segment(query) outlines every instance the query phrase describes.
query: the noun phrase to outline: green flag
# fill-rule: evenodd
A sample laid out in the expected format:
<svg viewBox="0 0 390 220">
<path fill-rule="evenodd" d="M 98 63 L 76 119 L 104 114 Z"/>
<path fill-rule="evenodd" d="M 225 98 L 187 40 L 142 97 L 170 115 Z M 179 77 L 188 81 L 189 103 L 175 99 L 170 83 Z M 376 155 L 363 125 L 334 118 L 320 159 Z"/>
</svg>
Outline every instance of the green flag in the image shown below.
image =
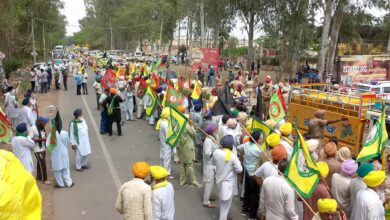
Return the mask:
<svg viewBox="0 0 390 220">
<path fill-rule="evenodd" d="M 264 151 L 266 148 L 266 143 L 265 141 L 266 137 L 272 133 L 274 131 L 265 124 L 263 122 L 256 118 L 253 118 L 251 128 L 251 132 L 255 131 L 257 130 L 261 132 L 261 136 L 264 141 L 261 147 Z"/>
<path fill-rule="evenodd" d="M 358 162 L 364 161 L 373 158 L 377 157 L 382 154 L 381 153 L 383 149 L 387 146 L 388 138 L 387 129 L 386 131 L 385 111 L 384 104 L 382 104 L 382 111 L 381 115 L 378 119 L 374 126 L 371 129 L 361 150 L 358 155 L 357 159 L 355 160 Z"/>
<path fill-rule="evenodd" d="M 168 126 L 168 130 L 166 134 L 166 143 L 173 147 L 176 146 L 176 145 L 178 141 L 185 129 L 188 121 L 186 117 L 176 109 L 174 107 L 170 106 L 170 116 Z"/>
<path fill-rule="evenodd" d="M 53 119 L 55 118 L 51 119 L 51 130 L 49 144 L 48 149 L 51 153 L 57 145 L 56 127 L 55 123 L 55 119 Z"/>
<path fill-rule="evenodd" d="M 276 122 L 278 122 L 286 116 L 284 115 L 286 115 L 281 101 L 277 93 L 276 94 L 275 92 L 271 98 L 269 108 L 269 113 L 270 119 L 271 119 Z"/>
</svg>

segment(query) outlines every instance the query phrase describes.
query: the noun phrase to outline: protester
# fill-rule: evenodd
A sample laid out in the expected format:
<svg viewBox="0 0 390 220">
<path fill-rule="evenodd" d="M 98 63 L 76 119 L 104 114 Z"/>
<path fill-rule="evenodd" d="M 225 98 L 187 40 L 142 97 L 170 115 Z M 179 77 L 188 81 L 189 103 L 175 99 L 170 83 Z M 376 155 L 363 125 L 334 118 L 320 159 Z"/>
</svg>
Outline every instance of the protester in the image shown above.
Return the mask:
<svg viewBox="0 0 390 220">
<path fill-rule="evenodd" d="M 335 143 L 334 142 L 330 142 L 326 144 L 324 148 L 324 151 L 326 158 L 319 160 L 325 162 L 329 167 L 329 174 L 326 179 L 326 183 L 327 183 L 330 188 L 332 183 L 331 180 L 334 173 L 340 173 L 341 171 L 341 163 L 336 159 L 337 153 L 337 147 Z"/>
<path fill-rule="evenodd" d="M 100 134 L 104 134 L 108 132 L 108 124 L 109 118 L 108 113 L 108 109 L 106 105 L 104 103 L 106 99 L 110 93 L 110 89 L 108 88 L 106 88 L 100 97 L 99 102 L 100 107 L 101 105 L 101 112 L 100 117 L 101 115 L 100 126 Z"/>
<path fill-rule="evenodd" d="M 335 199 L 331 199 L 328 198 L 324 199 L 320 199 L 317 201 L 318 211 L 315 215 L 312 220 L 327 220 L 331 219 L 338 220 L 347 220 L 347 218 L 343 214 L 338 211 L 337 210 L 338 207 L 337 202 Z"/>
<path fill-rule="evenodd" d="M 125 93 L 126 95 L 125 106 L 126 104 L 126 119 L 132 121 L 134 121 L 134 94 L 131 82 L 130 80 Z"/>
<path fill-rule="evenodd" d="M 49 120 L 50 119 L 44 116 L 38 116 L 38 119 L 36 123 L 30 129 L 29 133 L 29 137 L 33 139 L 36 145 L 34 149 L 34 153 L 36 157 L 37 161 L 37 168 L 36 179 L 42 181 L 42 183 L 47 185 L 51 184 L 49 180 L 48 182 L 47 176 L 46 161 L 45 156 L 46 158 L 46 137 L 45 126 L 48 122 Z"/>
<path fill-rule="evenodd" d="M 196 103 L 194 106 L 194 111 L 190 113 L 190 117 L 192 121 L 195 125 L 197 125 L 195 129 L 195 161 L 201 163 L 202 159 L 203 149 L 202 137 L 203 135 L 199 128 L 200 128 L 203 122 L 203 119 L 201 114 L 202 108 L 202 104 L 200 103 Z"/>
<path fill-rule="evenodd" d="M 287 219 L 298 220 L 298 216 L 295 211 L 294 204 L 294 191 L 291 187 L 282 176 L 287 167 L 288 163 L 286 160 L 283 160 L 278 163 L 278 169 L 281 175 L 267 177 L 264 181 L 261 189 L 260 204 L 260 212 L 265 219 L 270 220 L 283 219 Z"/>
<path fill-rule="evenodd" d="M 8 91 L 5 95 L 5 104 L 4 102 L 6 109 L 6 115 L 10 122 L 14 128 L 17 126 L 18 122 L 18 103 L 16 100 L 15 89 L 11 86 L 6 90 Z"/>
<path fill-rule="evenodd" d="M 101 80 L 101 76 L 99 75 L 98 74 L 95 78 L 95 80 L 92 86 L 94 87 L 96 95 L 97 105 L 97 109 L 100 110 L 100 106 L 99 101 L 101 96 L 103 92 L 103 90 L 100 80 Z"/>
<path fill-rule="evenodd" d="M 28 171 L 33 175 L 34 167 L 31 151 L 35 148 L 35 142 L 30 138 L 32 137 L 28 137 L 27 128 L 27 124 L 25 123 L 21 123 L 16 126 L 16 136 L 12 138 L 12 139 L 11 143 L 13 152 L 15 155 L 20 161 L 26 169 Z"/>
<path fill-rule="evenodd" d="M 160 156 L 161 166 L 163 166 L 168 172 L 169 178 L 171 179 L 175 178 L 172 175 L 172 163 L 171 159 L 173 151 L 173 147 L 166 143 L 166 135 L 168 131 L 168 121 L 170 113 L 170 108 L 164 108 L 161 114 L 159 122 L 157 123 L 159 126 L 159 131 L 160 151 Z"/>
<path fill-rule="evenodd" d="M 188 177 L 190 179 L 190 183 L 194 186 L 198 188 L 202 187 L 201 186 L 197 181 L 195 176 L 194 169 L 195 147 L 194 145 L 195 131 L 192 125 L 188 124 L 187 125 L 179 140 L 177 148 L 180 162 L 180 180 L 179 182 L 181 186 L 185 185 L 187 181 Z"/>
<path fill-rule="evenodd" d="M 121 122 L 121 110 L 119 104 L 124 101 L 123 100 L 118 94 L 117 96 L 117 90 L 114 88 L 110 88 L 110 95 L 104 100 L 103 105 L 107 107 L 108 119 L 109 117 L 107 130 L 109 134 L 109 136 L 112 136 L 112 124 L 115 122 L 117 126 L 118 137 L 122 135 Z"/>
<path fill-rule="evenodd" d="M 155 220 L 174 220 L 175 209 L 174 196 L 174 190 L 172 184 L 167 181 L 168 171 L 164 168 L 160 166 L 150 166 L 150 172 L 152 179 L 152 218 Z"/>
<path fill-rule="evenodd" d="M 27 130 L 29 131 L 31 126 L 35 124 L 34 116 L 32 111 L 30 107 L 30 98 L 28 97 L 26 97 L 22 102 L 23 107 L 20 109 L 18 121 L 20 123 L 25 123 L 27 126 Z"/>
<path fill-rule="evenodd" d="M 354 160 L 350 159 L 349 160 L 345 160 L 342 164 L 341 169 L 341 174 L 337 173 L 333 174 L 332 180 L 332 189 L 331 187 L 332 196 L 335 198 L 339 205 L 342 210 L 343 210 L 349 219 L 350 216 L 352 211 L 351 208 L 350 181 L 355 177 L 357 169 L 358 169 L 358 165 Z"/>
<path fill-rule="evenodd" d="M 216 167 L 216 173 L 215 177 L 216 179 L 216 183 L 219 189 L 220 209 L 219 220 L 224 220 L 228 219 L 228 216 L 233 197 L 233 196 L 238 195 L 237 182 L 237 174 L 241 173 L 243 169 L 239 160 L 236 155 L 232 152 L 234 141 L 233 137 L 231 135 L 227 135 L 221 138 L 220 144 L 224 149 L 216 149 L 213 154 L 213 160 Z"/>
<path fill-rule="evenodd" d="M 281 134 L 281 143 L 286 149 L 286 150 L 288 157 L 288 161 L 290 160 L 293 149 L 294 141 L 292 138 L 291 134 L 292 130 L 292 124 L 288 122 L 287 122 L 283 124 L 282 124 L 279 129 Z"/>
<path fill-rule="evenodd" d="M 88 89 L 87 85 L 88 73 L 83 70 L 82 73 L 82 77 L 81 84 L 82 82 L 83 95 L 88 95 Z"/>
<path fill-rule="evenodd" d="M 306 203 L 310 206 L 313 211 L 316 212 L 318 211 L 317 202 L 319 199 L 330 198 L 331 198 L 331 194 L 330 194 L 328 186 L 325 181 L 327 177 L 330 173 L 329 172 L 329 165 L 324 162 L 317 162 L 317 167 L 320 173 L 320 180 L 316 186 L 313 193 L 312 194 L 309 199 L 306 199 Z M 304 204 L 303 209 L 303 220 L 310 220 L 312 219 L 314 214 L 306 204 Z"/>
<path fill-rule="evenodd" d="M 69 139 L 68 132 L 62 129 L 62 123 L 61 118 L 59 112 L 57 112 L 55 118 L 54 117 L 55 122 L 54 127 L 55 125 L 56 145 L 51 152 L 51 164 L 54 175 L 56 182 L 55 188 L 73 187 L 74 183 L 71 177 L 70 173 L 69 158 L 69 154 L 68 149 Z M 49 147 L 52 133 L 49 133 L 46 142 L 46 146 Z"/>
<path fill-rule="evenodd" d="M 49 88 L 49 84 L 48 86 L 49 79 L 48 72 L 47 72 L 43 69 L 41 69 L 41 93 L 47 93 L 47 92 Z"/>
<path fill-rule="evenodd" d="M 385 212 L 384 208 L 383 203 L 379 196 L 375 190 L 385 181 L 386 177 L 385 172 L 381 170 L 376 172 L 375 170 L 368 173 L 363 179 L 363 180 L 367 187 L 360 189 L 356 196 L 355 205 L 352 211 L 354 220 L 381 219 L 385 220 Z"/>
<path fill-rule="evenodd" d="M 76 171 L 82 171 L 83 169 L 87 169 L 89 168 L 88 163 L 88 157 L 91 153 L 91 148 L 90 144 L 88 131 L 88 127 L 83 116 L 83 114 L 82 109 L 79 108 L 74 111 L 73 116 L 74 114 L 74 119 L 71 121 L 69 131 L 70 138 L 70 142 L 72 146 L 72 149 L 76 151 L 75 157 Z"/>
<path fill-rule="evenodd" d="M 131 180 L 123 184 L 119 189 L 115 205 L 116 210 L 121 214 L 122 214 L 125 220 L 152 220 L 152 191 L 150 186 L 145 183 L 145 179 L 149 174 L 150 170 L 150 166 L 145 162 L 135 162 L 132 167 L 134 178 Z"/>
<path fill-rule="evenodd" d="M 261 135 L 260 131 L 255 131 L 251 133 L 251 138 L 249 142 L 238 146 L 237 149 L 243 155 L 244 159 L 244 168 L 245 188 L 244 201 L 242 213 L 243 215 L 249 214 L 249 217 L 253 219 L 257 217 L 257 213 L 259 198 L 259 187 L 256 182 L 254 175 L 256 170 L 256 164 L 262 151 L 260 149 L 257 144 L 258 141 L 260 141 L 260 135 Z"/>
<path fill-rule="evenodd" d="M 37 74 L 34 69 L 35 68 L 31 68 L 30 73 L 30 78 L 31 90 L 34 91 L 35 91 L 35 87 L 36 83 L 38 76 L 37 78 Z"/>
<path fill-rule="evenodd" d="M 203 202 L 203 206 L 209 208 L 214 208 L 218 207 L 214 204 L 210 202 L 210 198 L 215 182 L 215 174 L 216 170 L 215 165 L 213 159 L 213 153 L 220 147 L 216 144 L 217 136 L 217 126 L 215 123 L 211 123 L 205 128 L 205 133 L 206 131 L 207 135 L 204 141 L 203 148 L 203 177 L 204 187 Z"/>
<path fill-rule="evenodd" d="M 370 163 L 361 163 L 356 172 L 358 176 L 351 180 L 350 185 L 351 205 L 351 211 L 352 211 L 351 215 L 351 219 L 355 219 L 354 212 L 356 201 L 356 197 L 359 191 L 367 187 L 364 181 L 363 180 L 364 177 L 374 170 L 374 166 Z"/>
</svg>

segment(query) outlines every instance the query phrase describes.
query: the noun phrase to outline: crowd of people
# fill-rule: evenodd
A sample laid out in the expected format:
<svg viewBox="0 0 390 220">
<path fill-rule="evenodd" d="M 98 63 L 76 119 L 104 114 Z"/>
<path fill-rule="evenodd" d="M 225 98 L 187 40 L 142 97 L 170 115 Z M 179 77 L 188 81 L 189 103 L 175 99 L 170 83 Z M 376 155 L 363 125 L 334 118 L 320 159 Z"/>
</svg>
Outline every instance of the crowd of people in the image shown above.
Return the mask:
<svg viewBox="0 0 390 220">
<path fill-rule="evenodd" d="M 242 203 L 241 215 L 251 219 L 333 219 L 346 220 L 385 219 L 385 212 L 390 200 L 390 166 L 383 164 L 379 157 L 357 164 L 348 146 L 340 146 L 337 137 L 333 137 L 328 140 L 324 138 L 324 126 L 345 121 L 344 117 L 337 120 L 324 120 L 325 111 L 318 110 L 308 124 L 309 132 L 304 135 L 309 152 L 319 171 L 320 179 L 309 198 L 303 198 L 285 177 L 285 173 L 291 162 L 297 137 L 293 135 L 293 125 L 284 119 L 277 121 L 270 119 L 268 111 L 272 95 L 278 91 L 283 95 L 287 107 L 291 86 L 288 80 L 274 84 L 270 76 L 255 83 L 248 78 L 248 72 L 230 72 L 226 84 L 216 72 L 205 84 L 201 68 L 199 69 L 195 81 L 189 79 L 190 85 L 187 92 L 182 94 L 183 98 L 176 109 L 189 120 L 174 147 L 167 143 L 167 135 L 171 118 L 171 107 L 164 105 L 164 98 L 171 85 L 168 78 L 157 86 L 153 69 L 150 64 L 144 63 L 139 65 L 131 64 L 126 68 L 125 74 L 117 76 L 113 85 L 105 86 L 104 77 L 105 70 L 94 65 L 95 80 L 93 84 L 96 96 L 96 108 L 101 111 L 100 134 L 113 135 L 112 123 L 116 123 L 118 136 L 123 135 L 122 126 L 124 122 L 144 119 L 154 127 L 159 137 L 160 153 L 160 164 L 156 166 L 143 161 L 132 164 L 133 179 L 123 184 L 118 192 L 115 209 L 127 219 L 174 219 L 175 213 L 174 186 L 168 181 L 178 181 L 180 188 L 188 185 L 203 189 L 203 198 L 202 203 L 205 208 L 219 208 L 219 220 L 231 219 L 229 212 L 234 196 L 240 196 Z M 35 92 L 39 91 L 31 80 L 31 90 L 27 91 L 20 109 L 15 98 L 14 88 L 11 86 L 6 89 L 6 115 L 16 130 L 16 134 L 12 141 L 13 152 L 20 160 L 27 170 L 33 174 L 34 167 L 31 150 L 37 158 L 36 179 L 48 185 L 45 155 L 47 148 L 51 153 L 51 163 L 56 182 L 55 186 L 59 188 L 74 186 L 70 173 L 68 145 L 76 152 L 75 165 L 77 172 L 89 168 L 88 157 L 91 153 L 87 124 L 81 108 L 74 111 L 74 118 L 70 123 L 68 132 L 62 128 L 61 118 L 58 109 L 53 107 L 53 115 L 48 117 L 37 114 Z M 82 64 L 75 75 L 76 95 L 88 94 L 87 85 L 88 74 Z M 152 114 L 147 115 L 145 111 L 152 102 L 151 97 L 138 95 L 144 92 L 142 86 L 143 81 L 152 88 L 159 105 Z M 274 132 L 266 137 L 261 131 L 251 128 L 255 115 Z M 298 149 L 297 161 L 300 171 L 305 173 L 308 169 L 302 149 Z M 47 70 L 43 70 L 40 83 L 42 92 L 50 88 L 50 80 L 45 81 Z M 199 97 L 192 97 L 196 84 L 203 85 Z M 218 195 L 219 204 L 212 202 L 211 195 L 215 188 Z M 179 176 L 174 176 L 174 164 L 178 164 Z M 221 111 L 216 110 L 223 103 L 230 107 Z M 196 169 L 202 174 L 201 180 L 195 176 Z M 263 100 L 261 106 L 254 104 L 259 99 Z M 49 121 L 51 130 L 44 130 Z M 57 145 L 52 148 L 53 140 Z M 247 98 L 249 103 L 243 104 Z M 390 156 L 386 156 L 389 163 Z"/>
</svg>

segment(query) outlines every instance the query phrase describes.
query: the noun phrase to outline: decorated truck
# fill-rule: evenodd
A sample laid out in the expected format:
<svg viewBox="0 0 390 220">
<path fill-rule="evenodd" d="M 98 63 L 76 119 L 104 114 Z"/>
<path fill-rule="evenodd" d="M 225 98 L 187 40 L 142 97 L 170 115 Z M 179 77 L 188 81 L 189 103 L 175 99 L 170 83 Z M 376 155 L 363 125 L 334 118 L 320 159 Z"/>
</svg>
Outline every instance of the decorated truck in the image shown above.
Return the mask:
<svg viewBox="0 0 390 220">
<path fill-rule="evenodd" d="M 339 119 L 344 116 L 349 120 L 325 126 L 324 131 L 324 139 L 326 140 L 333 136 L 338 138 L 340 147 L 345 146 L 350 147 L 352 154 L 357 156 L 370 128 L 378 117 L 378 112 L 373 110 L 378 107 L 378 103 L 382 102 L 381 97 L 373 93 L 363 93 L 356 96 L 352 96 L 336 93 L 324 92 L 317 90 L 294 87 L 290 97 L 290 102 L 288 106 L 288 120 L 292 122 L 296 122 L 299 130 L 303 133 L 307 133 L 310 119 L 314 118 L 314 114 L 319 108 L 326 111 L 324 118 L 326 120 L 332 120 Z M 366 120 L 368 116 L 370 120 Z"/>
</svg>

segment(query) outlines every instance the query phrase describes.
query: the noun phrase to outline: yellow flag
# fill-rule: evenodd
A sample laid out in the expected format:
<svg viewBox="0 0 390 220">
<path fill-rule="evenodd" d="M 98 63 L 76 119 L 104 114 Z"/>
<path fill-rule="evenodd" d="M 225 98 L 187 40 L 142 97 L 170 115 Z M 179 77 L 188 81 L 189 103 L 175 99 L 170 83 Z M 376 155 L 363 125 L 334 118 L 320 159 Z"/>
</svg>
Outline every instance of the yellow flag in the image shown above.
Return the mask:
<svg viewBox="0 0 390 220">
<path fill-rule="evenodd" d="M 147 91 L 145 95 L 144 100 L 146 103 L 146 114 L 149 118 L 153 114 L 156 108 L 157 103 L 157 99 L 154 93 L 150 87 L 151 86 L 148 86 Z"/>
<path fill-rule="evenodd" d="M 289 182 L 301 196 L 305 198 L 309 198 L 312 194 L 320 178 L 318 169 L 315 162 L 312 159 L 309 150 L 305 141 L 299 130 L 295 128 L 298 135 L 298 137 L 294 145 L 294 149 L 290 161 L 286 170 L 284 174 L 287 178 Z M 303 151 L 303 155 L 305 159 L 307 170 L 302 170 L 302 168 L 298 166 L 299 151 Z"/>
<path fill-rule="evenodd" d="M 251 131 L 252 132 L 257 130 L 261 132 L 261 136 L 264 142 L 263 143 L 261 146 L 261 147 L 264 151 L 266 148 L 266 143 L 265 141 L 266 137 L 272 133 L 274 131 L 265 124 L 263 122 L 256 118 L 253 118 L 252 122 Z"/>
<path fill-rule="evenodd" d="M 193 99 L 199 99 L 201 94 L 201 86 L 199 84 L 198 80 L 196 80 L 195 83 L 193 92 L 191 96 Z"/>
<path fill-rule="evenodd" d="M 168 126 L 168 130 L 166 134 L 166 143 L 173 147 L 176 146 L 176 145 L 178 141 L 185 129 L 187 124 L 187 118 L 175 108 L 170 106 L 170 116 Z"/>
<path fill-rule="evenodd" d="M 5 150 L 0 150 L 0 219 L 15 220 L 33 220 L 42 219 L 42 198 L 34 177 L 29 173 L 14 154 Z"/>
<path fill-rule="evenodd" d="M 384 103 L 382 109 L 382 111 L 381 116 L 375 124 L 371 129 L 361 150 L 358 155 L 357 159 L 355 160 L 358 162 L 364 161 L 373 158 L 378 157 L 386 146 L 388 141 L 388 136 L 386 128 L 385 113 Z"/>
</svg>

